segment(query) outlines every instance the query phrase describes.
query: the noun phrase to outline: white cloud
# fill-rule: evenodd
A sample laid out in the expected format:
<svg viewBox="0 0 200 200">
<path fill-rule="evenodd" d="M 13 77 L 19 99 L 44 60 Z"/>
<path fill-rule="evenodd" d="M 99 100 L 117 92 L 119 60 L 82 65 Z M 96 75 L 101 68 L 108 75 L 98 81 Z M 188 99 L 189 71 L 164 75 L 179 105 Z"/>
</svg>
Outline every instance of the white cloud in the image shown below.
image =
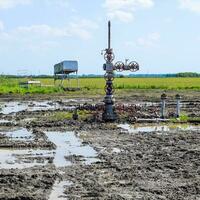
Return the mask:
<svg viewBox="0 0 200 200">
<path fill-rule="evenodd" d="M 104 7 L 106 8 L 108 17 L 112 19 L 117 19 L 123 22 L 129 22 L 133 20 L 134 18 L 134 12 L 139 9 L 146 9 L 150 8 L 154 6 L 154 1 L 152 0 L 105 0 Z"/>
<path fill-rule="evenodd" d="M 22 27 L 18 27 L 18 28 L 14 30 L 14 34 L 17 35 L 26 36 L 30 36 L 40 38 L 42 37 L 47 38 L 72 37 L 76 37 L 81 39 L 86 40 L 90 39 L 92 36 L 92 32 L 99 27 L 98 26 L 95 22 L 88 20 L 84 19 L 73 22 L 70 22 L 69 24 L 64 27 L 53 27 L 45 24 L 41 25 L 35 25 Z"/>
<path fill-rule="evenodd" d="M 132 13 L 119 10 L 114 11 L 116 12 L 111 12 L 108 14 L 109 18 L 113 19 L 114 18 L 118 19 L 123 22 L 129 22 L 133 20 L 134 18 L 133 14 Z"/>
<path fill-rule="evenodd" d="M 126 41 L 125 43 L 124 41 L 124 46 L 128 48 L 136 47 L 136 46 L 135 42 L 130 41 Z"/>
<path fill-rule="evenodd" d="M 25 5 L 31 3 L 31 0 L 0 0 L 0 9 L 6 9 L 14 7 L 18 5 Z"/>
<path fill-rule="evenodd" d="M 0 9 L 5 9 L 12 8 L 19 5 L 27 5 L 33 2 L 33 0 L 0 0 Z M 69 3 L 69 0 L 42 0 L 45 4 L 50 5 L 64 7 L 68 7 Z M 37 0 L 39 1 L 41 0 Z"/>
<path fill-rule="evenodd" d="M 70 23 L 65 26 L 59 27 L 55 27 L 44 24 L 39 25 L 23 26 L 22 26 L 10 31 L 6 31 L 6 29 L 4 29 L 3 23 L 0 22 L 0 43 L 1 49 L 11 49 L 15 46 L 16 46 L 21 49 L 26 50 L 36 51 L 41 49 L 42 50 L 47 50 L 51 47 L 59 46 L 67 38 L 77 38 L 82 40 L 86 40 L 86 41 L 92 38 L 94 32 L 98 27 L 98 26 L 95 22 L 85 19 L 81 19 L 83 20 L 78 20 Z"/>
<path fill-rule="evenodd" d="M 59 48 L 59 43 L 54 41 L 42 41 L 39 43 L 29 43 L 26 48 L 31 51 L 34 52 L 39 52 L 37 51 L 41 52 L 41 51 L 45 52 L 45 51 L 50 49 L 53 48 Z"/>
<path fill-rule="evenodd" d="M 160 37 L 160 33 L 156 32 L 152 32 L 154 33 L 151 33 L 145 36 L 141 37 L 140 37 L 135 41 L 137 42 L 130 41 L 126 41 L 124 44 L 125 46 L 129 48 L 133 48 L 134 46 L 134 48 L 139 47 L 148 48 L 157 47 L 161 36 Z"/>
<path fill-rule="evenodd" d="M 152 33 L 144 37 L 141 37 L 137 39 L 137 45 L 145 47 L 150 47 L 157 46 L 158 43 L 160 39 L 160 33 L 156 32 L 155 32 L 153 33 Z"/>
<path fill-rule="evenodd" d="M 191 12 L 200 13 L 200 1 L 198 0 L 179 0 L 180 6 L 181 9 L 185 9 L 191 11 Z"/>
<path fill-rule="evenodd" d="M 44 24 L 42 25 L 34 25 L 30 26 L 18 27 L 15 31 L 14 29 L 14 33 L 19 35 L 28 36 L 32 34 L 33 37 L 62 37 L 69 36 L 68 31 L 63 28 L 52 27 L 48 25 Z"/>
<path fill-rule="evenodd" d="M 94 22 L 89 20 L 82 19 L 84 20 L 81 20 L 76 22 L 72 22 L 69 24 L 68 31 L 69 35 L 77 36 L 78 37 L 82 39 L 87 40 L 91 38 L 92 36 L 91 32 L 95 30 L 96 29 L 98 29 L 98 25 Z"/>
</svg>

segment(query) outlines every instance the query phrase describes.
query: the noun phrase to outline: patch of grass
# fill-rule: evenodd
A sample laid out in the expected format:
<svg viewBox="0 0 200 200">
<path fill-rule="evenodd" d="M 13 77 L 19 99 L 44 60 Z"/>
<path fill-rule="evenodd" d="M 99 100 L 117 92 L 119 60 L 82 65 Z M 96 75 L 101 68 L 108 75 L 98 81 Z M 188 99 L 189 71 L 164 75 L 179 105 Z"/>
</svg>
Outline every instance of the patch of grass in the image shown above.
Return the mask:
<svg viewBox="0 0 200 200">
<path fill-rule="evenodd" d="M 183 114 L 177 119 L 178 118 L 173 118 L 169 120 L 173 123 L 184 123 L 191 122 L 192 123 L 193 122 L 200 123 L 200 117 L 189 117 L 185 114 Z"/>
<path fill-rule="evenodd" d="M 72 119 L 73 112 L 53 112 L 55 113 L 51 113 L 53 114 L 49 116 L 49 119 L 53 121 L 61 121 L 67 119 L 67 120 Z"/>
<path fill-rule="evenodd" d="M 56 121 L 68 120 L 72 119 L 73 113 L 73 111 L 58 111 L 60 112 L 56 112 L 52 113 L 49 117 L 49 120 Z M 91 114 L 91 113 L 87 111 L 83 110 L 84 111 L 80 110 L 82 111 L 78 111 L 78 115 L 80 120 L 84 120 L 92 115 Z"/>
<path fill-rule="evenodd" d="M 180 119 L 181 122 L 188 122 L 189 117 L 187 115 L 183 114 L 182 114 L 179 119 Z"/>
<path fill-rule="evenodd" d="M 192 117 L 194 118 L 190 118 L 187 120 L 191 123 L 200 123 L 200 117 Z"/>
</svg>

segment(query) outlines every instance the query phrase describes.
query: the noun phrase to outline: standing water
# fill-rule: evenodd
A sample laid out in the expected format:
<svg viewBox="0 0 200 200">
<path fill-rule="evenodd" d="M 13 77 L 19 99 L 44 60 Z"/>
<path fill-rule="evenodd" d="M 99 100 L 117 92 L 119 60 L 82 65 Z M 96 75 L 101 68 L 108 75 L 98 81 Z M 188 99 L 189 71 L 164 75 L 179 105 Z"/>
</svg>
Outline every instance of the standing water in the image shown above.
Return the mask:
<svg viewBox="0 0 200 200">
<path fill-rule="evenodd" d="M 140 126 L 125 124 L 120 124 L 122 125 L 118 125 L 118 127 L 123 129 L 129 132 L 130 133 L 136 133 L 134 134 L 141 132 L 149 132 L 147 133 L 154 132 L 163 132 L 176 131 L 180 130 L 184 131 L 191 130 L 200 130 L 200 126 L 180 124 L 176 125 L 160 125 L 144 126 Z"/>
<path fill-rule="evenodd" d="M 96 157 L 97 153 L 93 148 L 88 145 L 83 146 L 81 140 L 76 136 L 74 132 L 45 132 L 49 140 L 56 145 L 56 150 L 42 149 L 28 148 L 30 149 L 10 148 L 0 148 L 0 167 L 4 169 L 18 168 L 22 169 L 40 165 L 45 165 L 49 162 L 53 162 L 56 167 L 64 167 L 73 164 L 64 157 L 72 155 L 81 156 L 83 164 L 90 164 L 93 162 L 97 161 Z M 23 129 L 18 129 L 8 132 L 3 133 L 8 139 L 14 142 L 28 142 L 33 141 L 34 143 L 34 138 L 31 132 L 27 130 L 22 128 Z"/>
<path fill-rule="evenodd" d="M 96 160 L 95 157 L 97 156 L 97 152 L 91 147 L 89 145 L 83 146 L 81 140 L 77 137 L 76 136 L 74 132 L 46 132 L 46 134 L 49 140 L 55 144 L 57 146 L 55 155 L 54 159 L 54 163 L 56 166 L 57 167 L 63 167 L 70 164 L 70 162 L 65 159 L 65 156 L 74 155 L 83 157 L 85 161 L 85 164 L 89 164 Z"/>
<path fill-rule="evenodd" d="M 49 200 L 54 200 L 58 199 L 60 200 L 64 200 L 68 199 L 64 196 L 64 191 L 65 187 L 70 186 L 71 184 L 70 182 L 64 181 L 58 182 L 60 181 L 56 181 L 52 189 L 52 191 L 49 197 Z"/>
</svg>

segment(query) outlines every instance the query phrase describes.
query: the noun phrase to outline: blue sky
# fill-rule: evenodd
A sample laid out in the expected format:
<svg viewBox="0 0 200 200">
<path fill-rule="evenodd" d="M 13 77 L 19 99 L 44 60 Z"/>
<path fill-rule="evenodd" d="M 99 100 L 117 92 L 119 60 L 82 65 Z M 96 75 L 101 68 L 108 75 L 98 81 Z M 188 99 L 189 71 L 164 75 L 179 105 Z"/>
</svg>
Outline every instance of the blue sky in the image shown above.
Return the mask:
<svg viewBox="0 0 200 200">
<path fill-rule="evenodd" d="M 80 74 L 103 74 L 102 66 L 104 61 L 101 55 L 101 50 L 106 48 L 107 44 L 107 21 L 109 18 L 112 22 L 112 44 L 116 57 L 115 61 L 128 59 L 135 60 L 140 63 L 140 71 L 137 73 L 173 73 L 185 71 L 189 71 L 200 72 L 200 0 L 0 0 L 0 73 L 9 74 L 53 74 L 53 65 L 63 60 L 77 59 L 79 62 Z"/>
</svg>

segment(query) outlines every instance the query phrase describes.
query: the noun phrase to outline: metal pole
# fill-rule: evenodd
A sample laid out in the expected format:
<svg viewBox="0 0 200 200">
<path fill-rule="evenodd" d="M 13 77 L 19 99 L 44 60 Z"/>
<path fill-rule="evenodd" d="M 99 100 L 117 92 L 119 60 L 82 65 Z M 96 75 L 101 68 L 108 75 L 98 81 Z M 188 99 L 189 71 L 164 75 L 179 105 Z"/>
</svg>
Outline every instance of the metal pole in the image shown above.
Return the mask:
<svg viewBox="0 0 200 200">
<path fill-rule="evenodd" d="M 165 117 L 166 104 L 166 100 L 167 98 L 166 94 L 162 94 L 161 97 L 161 118 L 164 119 Z"/>
<path fill-rule="evenodd" d="M 68 82 L 67 80 L 68 84 L 67 82 L 67 88 L 71 87 L 70 86 L 70 82 L 69 75 L 67 78 Z"/>
<path fill-rule="evenodd" d="M 108 25 L 108 49 L 112 48 L 111 47 L 111 22 L 109 20 Z"/>
<path fill-rule="evenodd" d="M 180 116 L 180 110 L 181 104 L 180 106 L 181 97 L 178 93 L 176 96 L 176 117 L 179 118 Z"/>
</svg>

